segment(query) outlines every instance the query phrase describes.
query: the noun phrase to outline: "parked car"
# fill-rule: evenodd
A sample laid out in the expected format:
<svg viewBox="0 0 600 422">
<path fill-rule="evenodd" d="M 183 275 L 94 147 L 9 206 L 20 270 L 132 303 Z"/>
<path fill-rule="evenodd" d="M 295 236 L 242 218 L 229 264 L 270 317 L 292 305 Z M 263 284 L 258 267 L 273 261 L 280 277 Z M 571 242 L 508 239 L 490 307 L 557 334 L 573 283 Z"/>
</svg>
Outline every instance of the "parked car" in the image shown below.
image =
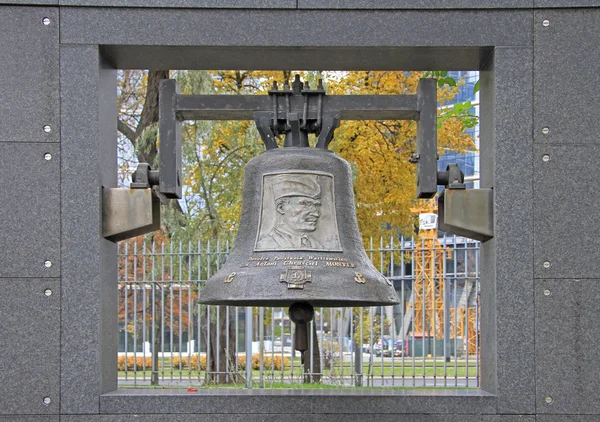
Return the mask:
<svg viewBox="0 0 600 422">
<path fill-rule="evenodd" d="M 375 356 L 379 357 L 383 355 L 385 357 L 391 357 L 393 356 L 398 357 L 402 356 L 405 352 L 405 348 L 402 340 L 394 340 L 394 344 L 393 348 L 391 338 L 384 336 L 384 338 L 379 340 L 374 344 L 373 348 L 375 352 Z"/>
<path fill-rule="evenodd" d="M 405 353 L 405 347 L 402 340 L 396 340 L 395 342 L 394 349 L 393 353 L 395 357 L 399 357 L 404 355 Z"/>
<path fill-rule="evenodd" d="M 375 356 L 379 357 L 383 355 L 385 357 L 392 357 L 391 342 L 385 335 L 384 338 L 381 338 L 377 340 L 373 346 L 373 349 L 375 353 Z"/>
</svg>

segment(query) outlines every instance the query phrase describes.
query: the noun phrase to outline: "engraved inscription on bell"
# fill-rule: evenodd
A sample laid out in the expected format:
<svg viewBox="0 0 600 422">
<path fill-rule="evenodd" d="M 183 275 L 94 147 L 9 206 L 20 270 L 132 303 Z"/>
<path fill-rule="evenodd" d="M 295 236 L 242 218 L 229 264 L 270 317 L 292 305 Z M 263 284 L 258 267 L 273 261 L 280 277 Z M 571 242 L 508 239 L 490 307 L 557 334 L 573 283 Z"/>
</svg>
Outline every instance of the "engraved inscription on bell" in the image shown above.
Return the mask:
<svg viewBox="0 0 600 422">
<path fill-rule="evenodd" d="M 292 267 L 281 272 L 280 278 L 280 282 L 288 284 L 288 289 L 304 289 L 304 284 L 312 281 L 312 271 L 307 270 L 303 267 Z"/>
<path fill-rule="evenodd" d="M 268 173 L 263 176 L 261 211 L 258 232 L 254 251 L 290 251 L 295 250 L 318 251 L 341 251 L 335 208 L 333 174 L 321 172 L 308 172 L 299 170 L 290 172 Z"/>
</svg>

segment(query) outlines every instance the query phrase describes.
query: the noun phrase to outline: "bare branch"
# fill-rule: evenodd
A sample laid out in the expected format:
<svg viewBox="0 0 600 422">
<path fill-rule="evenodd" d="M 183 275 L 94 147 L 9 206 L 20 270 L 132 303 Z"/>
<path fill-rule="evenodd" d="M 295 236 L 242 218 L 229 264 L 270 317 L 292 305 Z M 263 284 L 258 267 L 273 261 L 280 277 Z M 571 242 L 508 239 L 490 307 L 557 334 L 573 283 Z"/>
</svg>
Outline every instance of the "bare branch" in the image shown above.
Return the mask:
<svg viewBox="0 0 600 422">
<path fill-rule="evenodd" d="M 118 131 L 126 137 L 132 144 L 134 146 L 137 139 L 135 135 L 135 132 L 129 126 L 119 119 L 117 123 Z"/>
</svg>

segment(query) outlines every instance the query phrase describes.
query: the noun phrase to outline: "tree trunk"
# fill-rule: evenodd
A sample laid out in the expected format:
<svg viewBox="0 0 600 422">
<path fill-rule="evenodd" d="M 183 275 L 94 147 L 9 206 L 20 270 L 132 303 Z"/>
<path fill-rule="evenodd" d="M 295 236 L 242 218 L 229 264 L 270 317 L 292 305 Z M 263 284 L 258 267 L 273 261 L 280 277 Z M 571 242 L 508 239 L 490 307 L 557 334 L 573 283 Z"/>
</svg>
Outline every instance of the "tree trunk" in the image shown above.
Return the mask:
<svg viewBox="0 0 600 422">
<path fill-rule="evenodd" d="M 211 313 L 210 328 L 210 353 L 208 357 L 210 359 L 209 372 L 209 382 L 217 384 L 237 383 L 241 382 L 241 375 L 235 372 L 235 364 L 237 357 L 235 353 L 237 338 L 237 334 L 235 331 L 235 318 L 234 307 L 227 307 L 223 306 L 218 312 L 218 308 L 214 307 L 214 314 Z M 227 332 L 227 310 L 229 308 L 229 329 Z M 226 335 L 229 330 L 229 336 Z"/>
</svg>

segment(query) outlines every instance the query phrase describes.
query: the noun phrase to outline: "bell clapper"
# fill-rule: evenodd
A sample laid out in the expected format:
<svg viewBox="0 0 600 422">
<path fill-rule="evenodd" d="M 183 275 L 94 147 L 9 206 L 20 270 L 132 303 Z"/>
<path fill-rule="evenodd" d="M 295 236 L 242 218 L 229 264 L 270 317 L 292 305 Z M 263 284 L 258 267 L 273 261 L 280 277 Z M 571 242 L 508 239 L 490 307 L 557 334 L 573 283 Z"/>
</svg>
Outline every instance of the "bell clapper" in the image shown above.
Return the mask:
<svg viewBox="0 0 600 422">
<path fill-rule="evenodd" d="M 295 350 L 298 350 L 301 354 L 301 362 L 304 363 L 304 353 L 309 347 L 309 342 L 308 323 L 314 318 L 314 308 L 309 303 L 303 302 L 296 302 L 291 305 L 289 309 L 289 315 L 291 320 L 296 324 L 294 340 L 295 346 Z"/>
</svg>

